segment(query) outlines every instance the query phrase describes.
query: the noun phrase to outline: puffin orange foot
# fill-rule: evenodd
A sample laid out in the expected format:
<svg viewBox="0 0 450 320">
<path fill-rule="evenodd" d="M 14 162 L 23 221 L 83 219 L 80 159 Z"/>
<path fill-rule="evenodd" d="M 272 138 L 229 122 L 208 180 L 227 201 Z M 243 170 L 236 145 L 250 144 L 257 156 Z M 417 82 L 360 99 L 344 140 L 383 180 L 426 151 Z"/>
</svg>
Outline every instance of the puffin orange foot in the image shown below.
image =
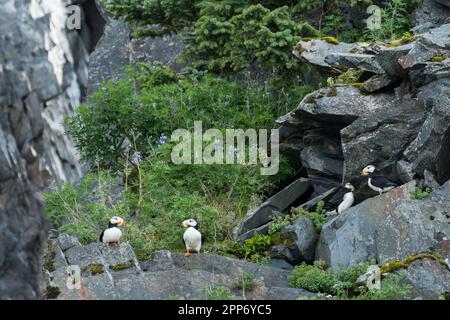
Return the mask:
<svg viewBox="0 0 450 320">
<path fill-rule="evenodd" d="M 190 255 L 189 251 L 188 253 L 187 251 L 184 255 L 185 257 L 189 257 Z"/>
</svg>

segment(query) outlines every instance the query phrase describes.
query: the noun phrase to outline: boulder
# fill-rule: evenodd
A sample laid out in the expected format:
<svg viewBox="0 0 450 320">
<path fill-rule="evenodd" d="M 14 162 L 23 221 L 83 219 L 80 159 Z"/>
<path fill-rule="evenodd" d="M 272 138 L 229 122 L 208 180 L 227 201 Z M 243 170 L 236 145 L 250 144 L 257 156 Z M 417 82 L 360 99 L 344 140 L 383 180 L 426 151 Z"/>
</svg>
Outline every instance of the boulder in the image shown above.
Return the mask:
<svg viewBox="0 0 450 320">
<path fill-rule="evenodd" d="M 325 57 L 324 61 L 331 66 L 336 67 L 340 69 L 346 69 L 350 68 L 359 69 L 370 72 L 376 74 L 384 74 L 385 72 L 383 68 L 379 64 L 373 54 L 366 54 L 350 53 L 331 53 Z"/>
<path fill-rule="evenodd" d="M 439 26 L 448 22 L 447 19 L 450 15 L 449 1 L 445 0 L 423 0 L 420 6 L 416 9 L 415 9 L 411 15 L 411 19 L 416 28 L 413 28 L 414 33 L 421 33 L 430 29 L 434 27 Z"/>
<path fill-rule="evenodd" d="M 93 243 L 86 245 L 77 244 L 64 251 L 59 245 L 67 242 L 72 237 L 62 234 L 60 239 L 50 241 L 49 259 L 45 265 L 48 284 L 43 295 L 48 299 L 94 300 L 101 299 L 125 300 L 136 299 L 142 300 L 169 299 L 207 299 L 209 295 L 216 287 L 227 287 L 230 291 L 230 299 L 278 299 L 283 300 L 296 299 L 300 296 L 314 296 L 315 294 L 299 289 L 290 288 L 287 279 L 290 272 L 289 268 L 283 267 L 264 266 L 222 256 L 204 253 L 192 255 L 188 258 L 181 254 L 164 251 L 155 252 L 151 260 L 139 264 L 130 245 L 125 242 L 115 246 L 110 246 L 100 243 Z M 244 292 L 236 286 L 239 275 L 248 274 L 252 279 L 255 288 Z"/>
<path fill-rule="evenodd" d="M 280 242 L 284 244 L 271 249 L 270 252 L 271 256 L 275 258 L 280 258 L 284 259 L 293 265 L 297 265 L 303 262 L 312 262 L 314 258 L 315 247 L 318 237 L 317 231 L 311 219 L 307 217 L 300 217 L 289 225 L 283 228 L 280 232 Z"/>
<path fill-rule="evenodd" d="M 363 51 L 364 45 L 355 43 L 350 44 L 346 43 L 342 43 L 336 44 L 330 43 L 324 40 L 312 40 L 310 41 L 300 41 L 294 49 L 293 54 L 297 57 L 309 63 L 322 68 L 329 72 L 342 73 L 339 69 L 333 67 L 328 63 L 324 60 L 329 54 L 359 52 Z"/>
<path fill-rule="evenodd" d="M 434 259 L 424 258 L 411 263 L 408 268 L 400 271 L 404 276 L 403 281 L 407 282 L 412 288 L 413 297 L 419 297 L 428 300 L 437 300 L 441 294 L 450 291 L 450 269 L 445 267 Z"/>
<path fill-rule="evenodd" d="M 450 79 L 444 79 L 430 83 L 421 89 L 419 96 L 433 106 L 419 133 L 404 152 L 404 156 L 412 163 L 413 170 L 423 176 L 425 170 L 430 171 L 435 177 L 437 181 L 441 184 L 450 179 L 450 168 L 448 164 L 450 161 Z"/>
<path fill-rule="evenodd" d="M 241 240 L 245 240 L 252 236 L 255 232 L 257 233 L 261 231 L 261 229 L 267 231 L 268 226 L 264 226 L 276 217 L 281 215 L 282 212 L 291 207 L 293 203 L 310 189 L 311 185 L 308 179 L 300 178 L 289 185 L 274 195 L 257 208 L 249 212 L 248 212 L 235 231 L 235 236 Z"/>
<path fill-rule="evenodd" d="M 413 255 L 420 253 L 437 251 L 443 241 L 450 236 L 450 217 L 447 212 L 450 205 L 450 181 L 435 191 L 427 198 L 420 201 L 411 199 L 411 193 L 416 185 L 414 180 L 385 194 L 371 198 L 351 208 L 343 214 L 329 222 L 323 227 L 316 250 L 316 259 L 324 260 L 327 265 L 337 269 L 341 264 L 347 266 L 375 259 L 380 264 L 396 260 L 401 260 Z"/>
</svg>

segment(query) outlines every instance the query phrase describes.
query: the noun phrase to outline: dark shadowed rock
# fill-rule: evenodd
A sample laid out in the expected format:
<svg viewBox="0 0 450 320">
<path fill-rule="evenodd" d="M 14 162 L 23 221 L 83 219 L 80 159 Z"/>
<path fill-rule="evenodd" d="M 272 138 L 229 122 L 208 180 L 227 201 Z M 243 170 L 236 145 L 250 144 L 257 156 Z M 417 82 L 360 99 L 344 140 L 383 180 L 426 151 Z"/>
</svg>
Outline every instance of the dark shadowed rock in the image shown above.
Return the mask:
<svg viewBox="0 0 450 320">
<path fill-rule="evenodd" d="M 262 228 L 263 230 L 267 231 L 264 225 L 271 221 L 287 209 L 299 198 L 310 189 L 311 185 L 308 179 L 300 178 L 267 200 L 259 207 L 247 213 L 246 215 L 237 228 L 235 232 L 236 238 L 242 235 L 246 235 L 241 239 L 251 237 L 254 229 Z M 253 232 L 258 233 L 258 229 Z"/>
<path fill-rule="evenodd" d="M 277 255 L 273 254 L 276 253 L 272 249 L 271 256 L 278 258 L 282 258 L 294 265 L 296 265 L 302 262 L 312 262 L 314 258 L 315 247 L 318 237 L 317 231 L 311 219 L 307 217 L 300 217 L 291 224 L 283 228 L 280 232 L 280 241 L 285 244 L 281 246 L 280 245 L 277 251 Z"/>
</svg>

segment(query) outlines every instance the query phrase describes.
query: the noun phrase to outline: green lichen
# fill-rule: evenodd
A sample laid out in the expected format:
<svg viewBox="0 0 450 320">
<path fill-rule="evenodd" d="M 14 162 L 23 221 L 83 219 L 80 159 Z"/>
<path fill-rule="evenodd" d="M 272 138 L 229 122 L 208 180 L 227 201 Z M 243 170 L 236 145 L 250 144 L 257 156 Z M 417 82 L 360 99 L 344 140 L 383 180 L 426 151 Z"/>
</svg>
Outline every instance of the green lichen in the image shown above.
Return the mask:
<svg viewBox="0 0 450 320">
<path fill-rule="evenodd" d="M 59 296 L 61 292 L 59 288 L 60 287 L 51 286 L 47 286 L 45 294 L 45 298 L 48 299 L 55 299 Z"/>
<path fill-rule="evenodd" d="M 55 265 L 56 249 L 57 249 L 55 244 L 49 244 L 47 251 L 44 258 L 43 268 L 49 272 L 54 272 L 55 270 Z"/>
<path fill-rule="evenodd" d="M 90 271 L 92 275 L 100 274 L 104 272 L 104 266 L 101 264 L 94 264 L 90 265 Z"/>
<path fill-rule="evenodd" d="M 301 54 L 306 50 L 300 45 L 302 44 L 298 43 L 294 46 L 294 50 L 298 52 L 300 54 Z"/>
<path fill-rule="evenodd" d="M 380 269 L 382 274 L 386 273 L 390 273 L 399 269 L 403 269 L 407 268 L 414 262 L 421 259 L 427 258 L 432 259 L 436 261 L 445 267 L 450 270 L 450 269 L 446 262 L 445 261 L 439 254 L 435 253 L 423 253 L 411 256 L 410 256 L 402 260 L 397 260 L 389 262 L 383 265 L 382 265 Z"/>
<path fill-rule="evenodd" d="M 123 263 L 115 265 L 110 266 L 109 268 L 113 271 L 119 271 L 128 269 L 132 267 L 132 263 L 130 262 L 126 263 Z"/>
<path fill-rule="evenodd" d="M 416 40 L 416 37 L 410 33 L 408 32 L 406 32 L 401 38 L 393 40 L 386 45 L 389 47 L 396 47 L 412 42 Z"/>
<path fill-rule="evenodd" d="M 339 40 L 334 37 L 329 36 L 325 36 L 323 37 L 306 37 L 302 38 L 303 41 L 320 40 L 326 41 L 326 42 L 331 44 L 338 45 L 340 43 Z"/>
<path fill-rule="evenodd" d="M 441 62 L 445 60 L 445 57 L 442 55 L 435 55 L 437 56 L 433 56 L 431 60 L 431 61 L 436 62 Z"/>
</svg>

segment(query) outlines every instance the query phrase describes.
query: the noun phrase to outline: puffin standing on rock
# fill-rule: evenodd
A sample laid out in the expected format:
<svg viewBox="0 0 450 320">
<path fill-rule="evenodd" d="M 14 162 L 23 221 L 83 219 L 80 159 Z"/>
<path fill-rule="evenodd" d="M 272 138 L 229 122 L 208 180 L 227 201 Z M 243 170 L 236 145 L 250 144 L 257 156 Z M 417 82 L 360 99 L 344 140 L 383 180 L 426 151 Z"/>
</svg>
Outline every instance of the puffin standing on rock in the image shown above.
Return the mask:
<svg viewBox="0 0 450 320">
<path fill-rule="evenodd" d="M 186 247 L 186 252 L 184 256 L 189 257 L 191 252 L 201 253 L 200 252 L 200 251 L 202 244 L 202 236 L 200 232 L 196 229 L 197 225 L 198 225 L 196 221 L 192 219 L 189 219 L 182 222 L 182 226 L 187 229 L 184 233 L 183 237 L 183 241 Z"/>
<path fill-rule="evenodd" d="M 355 189 L 351 183 L 346 183 L 345 185 L 341 185 L 331 198 L 326 202 L 326 208 L 332 210 L 336 210 L 339 215 L 344 212 L 351 207 L 354 201 L 354 197 L 353 193 Z"/>
<path fill-rule="evenodd" d="M 381 195 L 382 193 L 387 192 L 391 190 L 396 187 L 397 187 L 397 184 L 389 180 L 381 175 L 377 173 L 377 171 L 376 167 L 372 165 L 369 165 L 362 170 L 362 175 L 364 176 L 368 176 L 368 184 L 371 189 L 377 192 Z"/>
<path fill-rule="evenodd" d="M 120 239 L 122 235 L 122 231 L 117 227 L 124 225 L 124 219 L 116 216 L 111 218 L 109 222 L 108 229 L 105 229 L 101 234 L 99 238 L 99 241 L 110 245 L 113 244 L 117 244 Z"/>
</svg>

